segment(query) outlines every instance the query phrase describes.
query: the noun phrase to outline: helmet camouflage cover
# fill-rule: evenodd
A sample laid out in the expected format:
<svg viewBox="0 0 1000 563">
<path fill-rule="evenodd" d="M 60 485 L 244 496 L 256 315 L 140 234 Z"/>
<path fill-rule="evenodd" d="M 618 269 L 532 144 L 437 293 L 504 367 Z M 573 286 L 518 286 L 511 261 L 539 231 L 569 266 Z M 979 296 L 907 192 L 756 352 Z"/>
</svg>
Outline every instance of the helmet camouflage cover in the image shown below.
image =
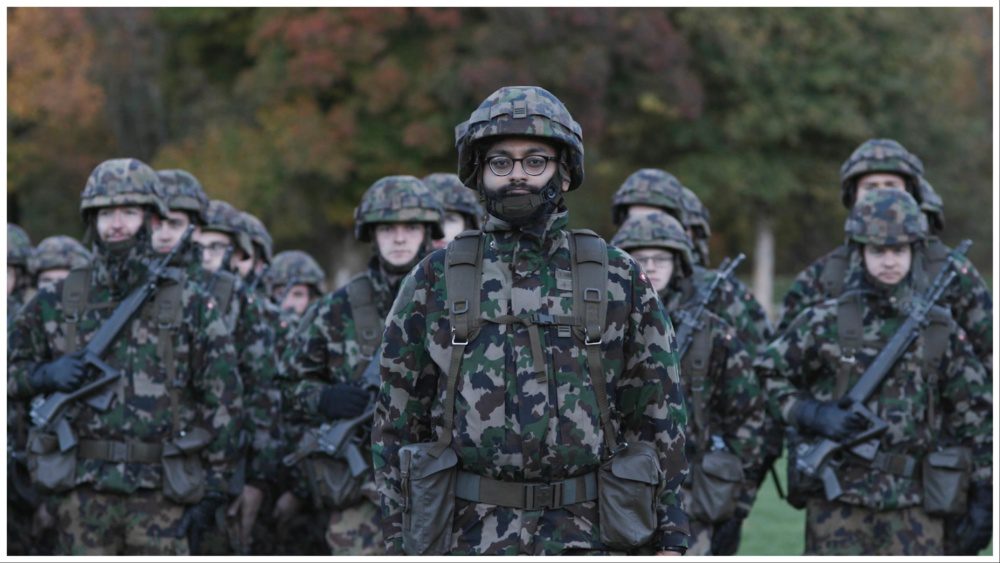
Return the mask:
<svg viewBox="0 0 1000 563">
<path fill-rule="evenodd" d="M 612 208 L 613 220 L 616 225 L 621 225 L 627 216 L 628 206 L 633 205 L 642 205 L 658 207 L 684 222 L 684 209 L 682 204 L 683 188 L 680 182 L 670 173 L 660 169 L 650 168 L 645 168 L 632 173 L 615 193 L 612 200 Z"/>
<path fill-rule="evenodd" d="M 927 219 L 917 203 L 909 194 L 898 190 L 878 189 L 867 193 L 851 210 L 845 224 L 845 232 L 849 240 L 862 244 L 887 245 L 907 244 L 922 240 L 927 236 L 928 228 Z"/>
<path fill-rule="evenodd" d="M 945 222 L 943 200 L 926 179 L 922 175 L 919 179 L 920 203 L 921 208 L 928 217 L 930 227 L 937 232 L 943 231 Z"/>
<path fill-rule="evenodd" d="M 446 212 L 461 213 L 471 222 L 466 226 L 470 228 L 479 228 L 481 220 L 485 213 L 475 193 L 467 189 L 456 174 L 444 173 L 433 173 L 423 178 L 422 181 L 438 199 Z"/>
<path fill-rule="evenodd" d="M 7 223 L 7 237 L 8 241 L 7 260 L 8 265 L 27 268 L 32 251 L 32 247 L 30 238 L 26 231 L 18 225 L 11 223 Z"/>
<path fill-rule="evenodd" d="M 307 253 L 299 250 L 287 250 L 275 255 L 271 266 L 267 272 L 267 281 L 271 287 L 287 285 L 293 281 L 297 284 L 311 285 L 320 295 L 325 292 L 325 273 L 316 260 Z"/>
<path fill-rule="evenodd" d="M 611 244 L 628 251 L 646 248 L 662 248 L 673 252 L 680 257 L 681 267 L 685 276 L 690 276 L 693 271 L 693 245 L 680 222 L 674 217 L 665 213 L 650 213 L 646 214 L 628 217 L 611 240 Z"/>
<path fill-rule="evenodd" d="M 104 207 L 135 205 L 152 207 L 163 219 L 167 217 L 168 209 L 163 198 L 163 189 L 155 170 L 133 157 L 107 160 L 98 165 L 91 173 L 81 195 L 80 211 L 86 222 L 89 212 Z"/>
<path fill-rule="evenodd" d="M 269 264 L 273 261 L 273 240 L 262 221 L 254 215 L 244 211 L 241 213 L 242 221 L 241 223 L 243 232 L 247 234 L 251 242 L 260 248 L 263 260 Z"/>
<path fill-rule="evenodd" d="M 441 222 L 444 214 L 442 206 L 422 181 L 413 176 L 398 175 L 381 178 L 368 188 L 354 214 L 355 220 L 355 236 L 359 241 L 369 242 L 373 241 L 372 226 L 379 223 L 427 223 L 431 228 L 432 238 L 437 239 L 444 238 Z"/>
<path fill-rule="evenodd" d="M 254 254 L 251 240 L 246 232 L 243 219 L 240 212 L 227 202 L 220 200 L 210 200 L 206 215 L 206 220 L 202 230 L 222 232 L 229 235 L 233 240 L 234 244 L 248 255 Z"/>
<path fill-rule="evenodd" d="M 459 164 L 458 174 L 464 185 L 472 189 L 477 189 L 477 175 L 482 156 L 477 149 L 480 143 L 497 137 L 512 136 L 538 137 L 566 148 L 562 157 L 569 172 L 569 190 L 573 190 L 580 186 L 584 179 L 584 151 L 581 127 L 572 117 L 563 103 L 550 92 L 538 86 L 509 86 L 498 89 L 485 99 L 466 121 L 456 126 L 455 133 Z"/>
<path fill-rule="evenodd" d="M 83 267 L 89 264 L 92 258 L 90 252 L 77 240 L 69 236 L 59 235 L 43 239 L 34 250 L 29 261 L 29 269 L 35 275 L 49 269 L 70 269 Z"/>
<path fill-rule="evenodd" d="M 682 187 L 682 197 L 681 201 L 684 212 L 682 219 L 685 226 L 691 228 L 697 237 L 702 237 L 706 238 L 711 235 L 710 224 L 710 214 L 707 208 L 693 191 L 686 187 Z"/>
<path fill-rule="evenodd" d="M 189 212 L 199 224 L 204 224 L 209 202 L 207 195 L 197 178 L 185 170 L 178 169 L 158 170 L 157 175 L 163 188 L 164 200 L 169 210 Z"/>
<path fill-rule="evenodd" d="M 921 160 L 896 141 L 891 139 L 869 139 L 860 145 L 841 166 L 840 173 L 843 203 L 848 209 L 852 205 L 856 188 L 856 181 L 858 176 L 871 173 L 889 173 L 901 175 L 906 181 L 908 188 L 915 198 L 920 198 L 918 187 L 919 177 L 923 175 L 924 169 Z"/>
</svg>

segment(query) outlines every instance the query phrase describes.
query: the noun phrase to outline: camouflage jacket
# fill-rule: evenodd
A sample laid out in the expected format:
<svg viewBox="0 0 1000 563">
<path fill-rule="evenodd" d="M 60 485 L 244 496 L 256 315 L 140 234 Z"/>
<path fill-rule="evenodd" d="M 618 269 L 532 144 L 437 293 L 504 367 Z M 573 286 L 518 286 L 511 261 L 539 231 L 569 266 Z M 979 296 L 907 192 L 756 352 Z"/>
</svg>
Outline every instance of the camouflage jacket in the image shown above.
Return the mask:
<svg viewBox="0 0 1000 563">
<path fill-rule="evenodd" d="M 203 427 L 215 436 L 202 455 L 207 464 L 207 490 L 226 493 L 239 451 L 239 422 L 243 414 L 242 385 L 235 368 L 236 356 L 231 335 L 224 325 L 215 300 L 193 281 L 185 278 L 181 293 L 182 321 L 173 334 L 177 376 L 184 382 L 179 399 L 179 417 L 182 428 Z M 172 412 L 167 371 L 159 354 L 160 337 L 151 299 L 112 345 L 104 360 L 122 370 L 123 378 L 115 385 L 116 397 L 108 411 L 101 413 L 82 404 L 71 405 L 67 414 L 78 439 L 126 441 L 133 440 L 158 444 L 172 437 Z M 22 311 L 9 336 L 8 397 L 28 402 L 36 392 L 29 387 L 28 376 L 39 364 L 54 360 L 67 353 L 62 298 L 62 282 L 41 291 Z M 78 324 L 78 342 L 81 347 L 112 313 L 114 305 L 145 277 L 146 259 L 134 256 L 113 273 L 101 253 L 93 261 L 88 305 Z M 89 484 L 97 489 L 128 494 L 139 488 L 160 488 L 162 473 L 160 464 L 124 463 L 79 458 L 76 469 L 76 484 Z"/>
<path fill-rule="evenodd" d="M 704 403 L 701 408 L 708 427 L 708 434 L 722 437 L 729 449 L 743 460 L 745 480 L 738 508 L 739 515 L 743 517 L 748 515 L 756 495 L 757 478 L 762 468 L 766 403 L 762 388 L 752 366 L 753 357 L 747 351 L 733 328 L 718 316 L 706 310 L 698 322 L 710 332 L 711 346 L 706 377 L 702 389 Z M 687 430 L 687 458 L 694 463 L 712 445 L 705 443 L 705 429 L 696 428 L 691 362 L 691 348 L 681 360 L 681 377 L 688 419 Z M 684 302 L 682 293 L 674 291 L 668 286 L 666 295 L 661 295 L 674 327 L 682 323 L 681 310 L 693 314 L 691 301 Z"/>
<path fill-rule="evenodd" d="M 966 341 L 964 332 L 950 319 L 946 319 L 951 328 L 939 366 L 932 370 L 924 362 L 925 335 L 919 335 L 892 369 L 866 406 L 891 426 L 881 439 L 880 451 L 919 457 L 941 443 L 958 442 L 972 448 L 974 459 L 973 481 L 989 481 L 991 477 L 992 451 L 992 410 L 991 379 Z M 797 397 L 810 397 L 820 400 L 833 400 L 837 370 L 844 364 L 838 336 L 838 300 L 829 300 L 805 310 L 756 358 L 755 367 L 765 383 L 771 406 L 787 422 Z M 921 481 L 877 470 L 859 458 L 848 456 L 837 473 L 845 493 L 839 501 L 880 510 L 889 510 L 922 504 Z M 895 332 L 906 315 L 899 310 L 908 302 L 909 282 L 905 282 L 894 290 L 874 289 L 872 283 L 860 286 L 868 290 L 862 303 L 863 345 L 855 354 L 856 362 L 848 374 L 848 389 L 853 386 Z M 928 420 L 930 408 L 936 409 L 935 420 Z"/>
<path fill-rule="evenodd" d="M 765 311 L 746 286 L 734 276 L 732 279 L 720 283 L 713 299 L 709 304 L 709 310 L 724 320 L 736 331 L 741 341 L 751 355 L 755 354 L 758 348 L 767 343 L 771 335 L 771 327 Z M 707 285 L 718 275 L 717 271 L 695 266 L 694 278 L 699 285 Z"/>
<path fill-rule="evenodd" d="M 582 344 L 573 336 L 560 336 L 555 326 L 541 326 L 547 376 L 541 379 L 534 371 L 527 326 L 484 323 L 465 351 L 455 393 L 452 448 L 457 452 L 461 469 L 495 479 L 516 482 L 552 482 L 592 472 L 599 468 L 604 451 L 603 430 Z M 688 518 L 680 507 L 679 490 L 687 475 L 684 432 L 686 420 L 671 325 L 656 295 L 636 262 L 621 250 L 608 245 L 608 307 L 602 349 L 609 401 L 620 441 L 656 444 L 663 476 L 656 503 L 660 534 L 653 540 L 659 547 L 688 545 Z M 373 458 L 383 513 L 383 530 L 389 553 L 401 553 L 402 516 L 398 450 L 404 444 L 435 441 L 441 431 L 451 336 L 445 280 L 444 249 L 425 258 L 406 278 L 387 323 L 382 349 L 381 375 L 383 381 L 373 427 Z M 485 227 L 481 311 L 486 316 L 542 314 L 569 315 L 573 299 L 566 211 L 547 217 L 547 222 L 515 231 L 492 216 Z M 570 549 L 606 550 L 599 538 L 597 505 L 592 500 L 557 509 L 527 510 L 457 500 L 451 554 L 558 554 Z"/>
<path fill-rule="evenodd" d="M 989 288 L 973 264 L 968 260 L 963 258 L 960 263 L 962 268 L 941 302 L 950 309 L 955 320 L 967 334 L 977 356 L 986 368 L 991 372 L 993 363 L 992 318 L 992 298 Z M 821 278 L 826 265 L 834 253 L 843 250 L 837 249 L 818 259 L 797 275 L 783 300 L 782 315 L 777 327 L 777 333 L 783 332 L 805 308 L 833 297 L 823 285 Z M 931 238 L 928 245 L 944 246 L 940 239 Z M 937 251 L 951 251 L 946 247 Z"/>
</svg>

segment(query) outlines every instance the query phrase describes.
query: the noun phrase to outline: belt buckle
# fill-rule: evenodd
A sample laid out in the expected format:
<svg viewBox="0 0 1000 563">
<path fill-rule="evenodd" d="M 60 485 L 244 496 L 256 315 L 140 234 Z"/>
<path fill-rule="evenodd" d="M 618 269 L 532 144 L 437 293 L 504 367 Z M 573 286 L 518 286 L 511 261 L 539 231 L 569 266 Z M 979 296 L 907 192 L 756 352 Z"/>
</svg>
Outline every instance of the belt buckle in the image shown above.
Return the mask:
<svg viewBox="0 0 1000 563">
<path fill-rule="evenodd" d="M 122 463 L 128 460 L 128 444 L 124 442 L 112 441 L 108 450 L 109 456 L 114 463 Z"/>
<path fill-rule="evenodd" d="M 525 510 L 536 510 L 544 508 L 553 508 L 556 504 L 554 501 L 556 496 L 555 491 L 556 485 L 545 483 L 539 484 L 530 484 L 526 487 L 525 502 Z"/>
</svg>

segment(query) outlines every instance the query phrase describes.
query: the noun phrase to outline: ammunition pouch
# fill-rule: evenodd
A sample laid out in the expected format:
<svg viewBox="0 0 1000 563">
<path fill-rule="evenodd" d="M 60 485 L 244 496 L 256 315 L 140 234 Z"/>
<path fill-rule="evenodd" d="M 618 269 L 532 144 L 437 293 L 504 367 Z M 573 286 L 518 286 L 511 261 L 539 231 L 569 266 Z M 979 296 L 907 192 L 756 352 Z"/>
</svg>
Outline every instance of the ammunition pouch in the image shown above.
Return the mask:
<svg viewBox="0 0 1000 563">
<path fill-rule="evenodd" d="M 968 492 L 972 462 L 971 449 L 964 447 L 948 447 L 927 454 L 923 460 L 923 508 L 930 516 L 944 516 L 962 514 L 966 512 Z"/>
<path fill-rule="evenodd" d="M 451 548 L 458 470 L 458 457 L 452 448 L 445 448 L 437 458 L 430 454 L 438 443 L 419 443 L 402 446 L 399 451 L 403 503 L 402 512 L 403 549 L 408 555 L 446 554 Z"/>
<path fill-rule="evenodd" d="M 65 451 L 60 450 L 58 437 L 52 433 L 46 432 L 38 428 L 30 428 L 27 443 L 28 467 L 31 480 L 46 492 L 58 493 L 68 491 L 74 487 L 76 479 L 77 447 L 73 447 Z"/>
<path fill-rule="evenodd" d="M 658 526 L 656 510 L 658 486 L 661 480 L 661 471 L 656 448 L 649 443 L 639 442 L 627 446 L 609 460 L 603 463 L 598 473 L 598 503 L 601 541 L 612 549 L 631 549 L 645 544 L 652 540 Z"/>
<path fill-rule="evenodd" d="M 731 518 L 735 511 L 738 496 L 743 485 L 744 475 L 742 463 L 739 457 L 732 453 L 722 450 L 705 452 L 699 463 L 691 465 L 692 485 L 690 515 L 699 521 L 711 523 L 719 523 Z"/>
<path fill-rule="evenodd" d="M 164 443 L 161 456 L 163 478 L 163 492 L 165 497 L 180 504 L 196 504 L 205 496 L 206 477 L 200 453 L 212 440 L 212 436 L 207 430 L 196 428 Z"/>
<path fill-rule="evenodd" d="M 786 427 L 787 457 L 786 475 L 787 489 L 786 500 L 793 508 L 801 510 L 806 506 L 806 501 L 811 497 L 816 497 L 824 493 L 820 480 L 810 478 L 798 469 L 797 462 L 800 437 L 796 428 L 790 426 Z"/>
<path fill-rule="evenodd" d="M 302 460 L 301 465 L 303 469 L 314 505 L 318 509 L 338 509 L 347 507 L 355 504 L 362 499 L 362 487 L 371 474 L 369 470 L 357 476 L 353 476 L 349 463 L 346 459 L 332 457 L 322 453 L 315 453 Z"/>
</svg>

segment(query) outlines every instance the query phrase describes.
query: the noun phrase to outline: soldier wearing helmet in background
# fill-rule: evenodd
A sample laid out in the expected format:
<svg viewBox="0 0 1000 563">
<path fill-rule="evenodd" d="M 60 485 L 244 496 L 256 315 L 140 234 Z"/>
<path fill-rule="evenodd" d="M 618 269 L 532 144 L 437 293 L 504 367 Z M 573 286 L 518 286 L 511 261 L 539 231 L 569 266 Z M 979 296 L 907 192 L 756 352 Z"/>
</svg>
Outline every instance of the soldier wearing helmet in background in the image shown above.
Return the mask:
<svg viewBox="0 0 1000 563">
<path fill-rule="evenodd" d="M 991 380 L 945 307 L 935 306 L 904 353 L 897 358 L 866 404 L 889 428 L 876 439 L 878 446 L 871 461 L 846 449 L 833 470 L 842 492 L 830 501 L 822 486 L 791 489 L 788 495 L 803 498 L 806 509 L 806 554 L 839 555 L 943 555 L 942 513 L 958 513 L 959 550 L 974 553 L 989 543 L 992 523 L 992 413 Z M 827 438 L 845 445 L 869 425 L 844 399 L 896 331 L 924 290 L 918 286 L 914 264 L 927 239 L 927 222 L 916 201 L 902 190 L 876 189 L 864 195 L 852 209 L 846 223 L 848 263 L 844 290 L 840 296 L 804 309 L 758 357 L 755 366 L 766 385 L 772 408 L 805 439 Z M 944 488 L 939 476 L 944 470 L 945 481 L 969 479 L 968 492 L 960 485 Z"/>
<path fill-rule="evenodd" d="M 85 267 L 91 261 L 91 255 L 81 243 L 72 237 L 61 235 L 44 238 L 33 251 L 29 261 L 29 268 L 35 281 L 35 285 L 40 288 L 43 284 L 52 285 L 68 276 L 71 269 Z"/>
<path fill-rule="evenodd" d="M 355 236 L 359 241 L 370 243 L 373 250 L 368 269 L 357 275 L 344 287 L 322 298 L 309 311 L 283 355 L 282 368 L 289 381 L 286 396 L 291 411 L 313 426 L 357 417 L 369 406 L 372 381 L 363 381 L 362 376 L 375 355 L 381 340 L 384 322 L 404 276 L 431 250 L 432 240 L 443 237 L 441 226 L 443 211 L 438 201 L 420 180 L 412 176 L 388 176 L 377 181 L 367 190 L 355 212 Z M 334 555 L 380 554 L 384 552 L 375 484 L 369 471 L 354 479 L 359 485 L 348 495 L 332 494 L 326 486 L 331 465 L 342 461 L 316 453 L 302 457 L 299 465 L 308 479 L 308 490 L 314 506 L 331 510 L 326 538 Z M 368 443 L 366 432 L 362 451 L 367 457 Z"/>
<path fill-rule="evenodd" d="M 270 289 L 272 302 L 281 309 L 281 319 L 276 337 L 278 350 L 284 350 L 288 340 L 308 308 L 325 293 L 326 275 L 317 261 L 306 252 L 298 250 L 288 250 L 276 254 L 266 276 L 266 284 Z"/>
<path fill-rule="evenodd" d="M 687 455 L 694 478 L 684 484 L 684 508 L 690 518 L 692 542 L 687 555 L 715 555 L 736 550 L 726 543 L 738 543 L 742 521 L 749 513 L 756 495 L 763 454 L 763 431 L 765 419 L 765 401 L 762 389 L 752 368 L 752 358 L 730 325 L 706 309 L 698 310 L 698 296 L 694 281 L 693 245 L 680 222 L 670 215 L 658 212 L 627 218 L 610 242 L 628 253 L 640 264 L 670 315 L 672 323 L 687 342 L 682 344 L 681 375 L 688 414 Z M 715 476 L 728 473 L 729 481 L 718 481 Z M 679 329 L 686 325 L 694 328 L 689 333 Z"/>
<path fill-rule="evenodd" d="M 929 219 L 932 232 L 914 260 L 915 281 L 919 284 L 931 279 L 943 268 L 950 250 L 937 235 L 944 228 L 943 201 L 923 177 L 924 169 L 921 160 L 896 141 L 889 139 L 871 139 L 861 144 L 842 165 L 840 172 L 843 205 L 850 210 L 865 192 L 881 189 L 906 191 L 915 199 Z M 991 372 L 993 362 L 992 333 L 992 297 L 986 284 L 971 262 L 963 256 L 957 279 L 941 302 L 950 309 L 954 319 L 965 331 L 980 361 Z M 840 295 L 845 287 L 849 250 L 847 245 L 842 245 L 817 260 L 797 275 L 783 300 L 783 312 L 777 328 L 779 332 L 785 330 L 796 316 L 806 307 Z"/>
<path fill-rule="evenodd" d="M 188 533 L 199 531 L 215 508 L 224 502 L 237 455 L 237 427 L 242 414 L 241 383 L 234 369 L 236 351 L 213 298 L 179 271 L 172 271 L 158 282 L 155 293 L 112 342 L 103 360 L 122 375 L 111 384 L 114 393 L 106 411 L 80 401 L 69 405 L 62 433 L 67 449 L 49 428 L 34 428 L 29 438 L 29 462 L 35 481 L 58 496 L 56 553 L 62 554 L 137 554 L 188 555 Z M 90 368 L 76 351 L 86 344 L 124 298 L 146 280 L 151 262 L 156 256 L 151 246 L 151 228 L 168 216 L 157 174 L 145 164 L 134 159 L 118 159 L 102 162 L 91 174 L 81 196 L 81 213 L 95 251 L 91 265 L 73 270 L 65 280 L 44 289 L 22 311 L 9 335 L 8 397 L 28 402 L 34 395 L 74 391 L 90 379 Z M 169 452 L 181 452 L 182 443 L 191 458 L 179 465 Z"/>
<path fill-rule="evenodd" d="M 15 224 L 7 223 L 7 238 L 8 242 L 7 261 L 7 305 L 8 325 L 15 314 L 30 298 L 33 293 L 31 289 L 32 284 L 29 274 L 28 263 L 32 250 L 30 238 L 24 229 Z"/>
<path fill-rule="evenodd" d="M 681 554 L 689 544 L 687 518 L 680 506 L 679 490 L 687 474 L 684 446 L 685 414 L 670 321 L 637 262 L 590 231 L 569 231 L 565 193 L 581 186 L 584 177 L 582 131 L 559 99 L 538 86 L 514 86 L 494 91 L 456 131 L 460 179 L 483 198 L 488 217 L 482 231 L 468 232 L 422 261 L 405 280 L 387 322 L 381 360 L 382 384 L 373 427 L 373 455 L 381 499 L 386 547 L 390 554 L 563 555 L 651 550 Z M 637 487 L 598 500 L 597 480 L 606 494 L 625 483 L 616 474 L 629 473 Z"/>
<path fill-rule="evenodd" d="M 444 238 L 434 242 L 435 248 L 444 248 L 460 233 L 466 230 L 480 228 L 484 214 L 484 210 L 479 202 L 476 194 L 464 186 L 457 175 L 448 173 L 433 173 L 421 179 L 441 203 L 445 211 L 443 224 Z"/>
</svg>

